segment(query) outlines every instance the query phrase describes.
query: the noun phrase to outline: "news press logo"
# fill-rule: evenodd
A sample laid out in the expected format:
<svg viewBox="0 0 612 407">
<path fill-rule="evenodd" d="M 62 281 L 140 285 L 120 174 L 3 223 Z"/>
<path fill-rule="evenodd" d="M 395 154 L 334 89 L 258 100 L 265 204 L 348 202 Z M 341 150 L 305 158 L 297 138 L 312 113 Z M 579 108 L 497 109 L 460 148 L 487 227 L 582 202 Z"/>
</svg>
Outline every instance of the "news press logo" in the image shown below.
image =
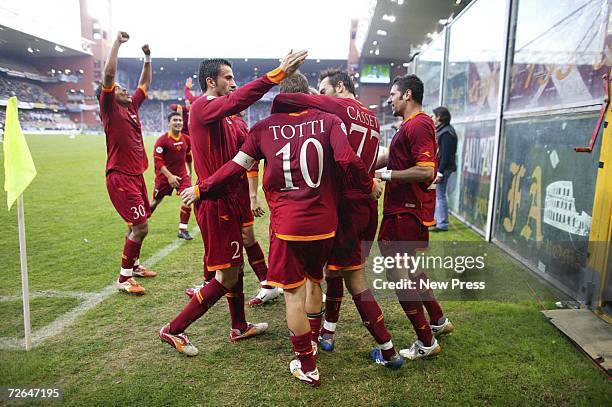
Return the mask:
<svg viewBox="0 0 612 407">
<path fill-rule="evenodd" d="M 489 248 L 481 242 L 430 242 L 428 246 L 425 242 L 385 242 L 365 242 L 364 248 L 370 247 L 371 251 L 366 263 L 366 275 L 371 289 L 378 296 L 388 296 L 405 295 L 409 291 L 421 292 L 431 290 L 449 300 L 478 300 L 498 294 L 490 292 L 489 285 L 492 277 L 494 290 L 499 286 L 497 280 L 508 277 L 495 272 L 487 262 Z"/>
</svg>

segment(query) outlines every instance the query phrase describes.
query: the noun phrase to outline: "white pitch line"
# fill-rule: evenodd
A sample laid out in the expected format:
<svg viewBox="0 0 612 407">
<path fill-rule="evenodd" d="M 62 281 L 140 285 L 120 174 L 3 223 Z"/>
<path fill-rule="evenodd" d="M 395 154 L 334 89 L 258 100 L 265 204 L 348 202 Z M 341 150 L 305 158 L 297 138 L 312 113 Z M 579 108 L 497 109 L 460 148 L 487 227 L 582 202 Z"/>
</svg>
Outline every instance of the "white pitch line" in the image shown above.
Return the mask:
<svg viewBox="0 0 612 407">
<path fill-rule="evenodd" d="M 66 291 L 48 290 L 43 291 L 30 292 L 30 299 L 39 298 L 44 298 L 61 297 L 65 298 L 68 297 L 76 298 L 85 300 L 91 293 L 87 292 L 75 291 Z M 0 302 L 10 302 L 23 300 L 21 295 L 12 295 L 10 296 L 0 296 Z"/>
<path fill-rule="evenodd" d="M 59 296 L 82 298 L 84 302 L 59 317 L 49 324 L 37 330 L 32 333 L 32 346 L 35 347 L 41 344 L 47 339 L 60 333 L 78 317 L 99 304 L 118 291 L 114 282 L 96 293 L 70 292 L 47 291 L 37 292 L 34 297 L 61 297 Z M 142 263 L 148 267 L 152 267 L 186 242 L 182 239 L 178 239 L 164 247 Z M 5 350 L 21 350 L 25 348 L 24 339 L 12 338 L 0 338 L 0 349 Z M 5 297 L 0 297 L 0 302 L 21 299 L 21 296 L 7 296 Z M 192 235 L 199 231 L 197 227 L 191 231 Z"/>
</svg>

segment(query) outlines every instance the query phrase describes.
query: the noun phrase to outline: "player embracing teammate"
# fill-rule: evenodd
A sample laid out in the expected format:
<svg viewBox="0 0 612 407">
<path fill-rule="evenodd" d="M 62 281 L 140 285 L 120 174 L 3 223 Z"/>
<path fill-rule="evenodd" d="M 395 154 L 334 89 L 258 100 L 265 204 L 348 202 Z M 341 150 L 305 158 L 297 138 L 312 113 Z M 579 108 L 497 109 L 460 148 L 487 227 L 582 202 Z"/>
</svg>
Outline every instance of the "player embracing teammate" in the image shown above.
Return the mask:
<svg viewBox="0 0 612 407">
<path fill-rule="evenodd" d="M 234 341 L 258 335 L 267 329 L 267 323 L 251 324 L 246 322 L 244 307 L 243 278 L 243 244 L 241 227 L 253 216 L 249 209 L 240 204 L 240 184 L 233 184 L 220 194 L 198 202 L 196 206 L 196 217 L 204 241 L 207 270 L 216 272 L 215 278 L 196 292 L 188 304 L 173 321 L 160 329 L 159 337 L 186 355 L 195 355 L 199 352 L 184 333 L 188 326 L 200 317 L 223 296 L 227 297 L 232 323 L 229 340 Z M 199 82 L 205 93 L 190 106 L 189 127 L 195 171 L 199 181 L 205 180 L 234 157 L 238 151 L 238 142 L 230 117 L 254 103 L 289 74 L 293 73 L 304 62 L 306 51 L 288 54 L 277 69 L 237 89 L 230 62 L 223 59 L 204 60 L 200 65 Z"/>
<path fill-rule="evenodd" d="M 327 351 L 333 350 L 335 343 L 335 332 L 343 296 L 343 278 L 364 324 L 379 346 L 372 350 L 372 359 L 389 367 L 398 368 L 402 365 L 403 361 L 396 352 L 391 340 L 391 336 L 385 326 L 383 313 L 368 287 L 364 272 L 364 264 L 369 254 L 370 244 L 375 238 L 378 221 L 378 212 L 377 203 L 353 185 L 349 176 L 341 173 L 338 184 L 341 188 L 338 210 L 338 228 L 331 255 L 327 264 L 326 279 L 327 286 L 324 324 L 319 333 L 320 316 L 310 314 L 310 321 L 321 348 Z M 338 116 L 347 129 L 347 138 L 350 146 L 363 163 L 372 177 L 379 147 L 379 122 L 375 115 L 355 98 L 355 88 L 352 80 L 347 72 L 340 70 L 329 70 L 321 73 L 319 87 L 320 95 L 308 95 L 300 93 L 281 94 L 275 98 L 271 112 L 292 112 L 312 108 L 318 109 Z"/>
<path fill-rule="evenodd" d="M 255 125 L 239 153 L 212 176 L 206 179 L 195 188 L 196 193 L 191 195 L 188 189 L 181 196 L 188 202 L 196 197 L 210 199 L 225 192 L 258 160 L 265 159 L 266 167 L 263 182 L 267 200 L 271 211 L 270 226 L 270 260 L 267 280 L 270 285 L 283 288 L 286 306 L 286 318 L 296 358 L 290 362 L 290 372 L 298 379 L 312 386 L 320 386 L 320 378 L 316 363 L 316 346 L 307 315 L 312 289 L 323 280 L 323 269 L 331 254 L 338 224 L 336 190 L 336 178 L 345 177 L 351 180 L 351 186 L 366 196 L 377 199 L 383 189 L 369 176 L 366 167 L 349 145 L 345 125 L 334 115 L 315 109 L 308 109 L 292 113 L 275 113 Z M 308 93 L 308 82 L 302 74 L 296 74 L 282 81 L 281 93 Z"/>
</svg>

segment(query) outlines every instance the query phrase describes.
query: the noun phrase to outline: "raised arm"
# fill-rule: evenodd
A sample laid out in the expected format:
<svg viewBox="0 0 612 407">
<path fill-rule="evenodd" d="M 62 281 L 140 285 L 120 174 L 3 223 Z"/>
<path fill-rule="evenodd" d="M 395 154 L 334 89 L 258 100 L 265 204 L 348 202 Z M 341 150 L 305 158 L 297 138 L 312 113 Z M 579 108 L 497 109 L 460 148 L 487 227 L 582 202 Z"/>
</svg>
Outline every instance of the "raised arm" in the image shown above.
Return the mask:
<svg viewBox="0 0 612 407">
<path fill-rule="evenodd" d="M 307 51 L 301 51 L 295 53 L 291 52 L 286 56 L 279 67 L 262 77 L 252 81 L 233 92 L 228 95 L 214 98 L 198 109 L 192 107 L 191 115 L 195 117 L 202 124 L 207 124 L 232 115 L 236 114 L 250 106 L 258 100 L 274 86 L 278 84 L 287 76 L 295 72 L 304 61 L 307 55 Z"/>
<path fill-rule="evenodd" d="M 200 97 L 201 96 L 196 96 L 191 92 L 191 88 L 193 83 L 193 79 L 191 77 L 187 77 L 184 89 L 184 95 L 185 99 L 191 103 L 192 103 Z"/>
<path fill-rule="evenodd" d="M 119 49 L 121 45 L 129 40 L 129 35 L 125 32 L 119 31 L 115 40 L 111 48 L 110 53 L 106 62 L 103 75 L 102 84 L 104 88 L 109 89 L 114 85 L 114 83 L 117 67 L 118 59 L 118 55 Z"/>
<path fill-rule="evenodd" d="M 151 84 L 152 78 L 151 52 L 148 44 L 142 45 L 142 50 L 145 56 L 143 65 L 140 77 L 138 86 L 142 88 L 146 93 L 149 89 Z"/>
<path fill-rule="evenodd" d="M 332 108 L 339 105 L 335 98 L 324 95 L 312 95 L 300 93 L 283 93 L 276 96 L 272 104 L 271 113 L 290 113 L 299 111 L 310 108 L 314 108 L 334 114 L 336 109 Z"/>
</svg>

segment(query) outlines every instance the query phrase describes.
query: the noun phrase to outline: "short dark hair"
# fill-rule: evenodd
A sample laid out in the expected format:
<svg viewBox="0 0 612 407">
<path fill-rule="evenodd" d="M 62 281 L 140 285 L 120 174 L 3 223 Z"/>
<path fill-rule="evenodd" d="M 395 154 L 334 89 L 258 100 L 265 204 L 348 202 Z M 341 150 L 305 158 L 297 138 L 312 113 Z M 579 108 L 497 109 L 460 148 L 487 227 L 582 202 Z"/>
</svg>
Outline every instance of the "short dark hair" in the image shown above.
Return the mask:
<svg viewBox="0 0 612 407">
<path fill-rule="evenodd" d="M 291 75 L 286 77 L 280 84 L 280 93 L 302 93 L 309 94 L 309 86 L 307 78 L 299 72 L 295 72 L 295 73 Z"/>
<path fill-rule="evenodd" d="M 182 113 L 180 113 L 177 111 L 171 111 L 167 116 L 167 121 L 170 122 L 172 118 L 172 117 L 177 116 L 181 117 L 182 120 Z"/>
<path fill-rule="evenodd" d="M 451 119 L 451 115 L 449 111 L 446 107 L 441 106 L 436 108 L 433 111 L 434 115 L 439 117 L 439 121 L 444 124 L 450 124 Z"/>
<path fill-rule="evenodd" d="M 422 104 L 424 91 L 424 87 L 423 83 L 417 75 L 411 74 L 400 76 L 394 78 L 393 85 L 397 85 L 398 89 L 402 95 L 408 90 L 411 90 L 412 97 L 417 104 Z"/>
<path fill-rule="evenodd" d="M 335 87 L 341 80 L 347 90 L 355 96 L 355 87 L 352 79 L 347 71 L 339 69 L 332 68 L 320 72 L 319 81 L 321 81 L 326 78 L 328 78 L 331 85 Z"/>
<path fill-rule="evenodd" d="M 221 58 L 211 58 L 213 59 L 203 60 L 200 65 L 199 70 L 198 80 L 201 88 L 204 93 L 207 89 L 206 79 L 210 77 L 211 78 L 216 81 L 221 67 L 224 66 L 232 67 L 231 62 L 225 59 Z"/>
</svg>

